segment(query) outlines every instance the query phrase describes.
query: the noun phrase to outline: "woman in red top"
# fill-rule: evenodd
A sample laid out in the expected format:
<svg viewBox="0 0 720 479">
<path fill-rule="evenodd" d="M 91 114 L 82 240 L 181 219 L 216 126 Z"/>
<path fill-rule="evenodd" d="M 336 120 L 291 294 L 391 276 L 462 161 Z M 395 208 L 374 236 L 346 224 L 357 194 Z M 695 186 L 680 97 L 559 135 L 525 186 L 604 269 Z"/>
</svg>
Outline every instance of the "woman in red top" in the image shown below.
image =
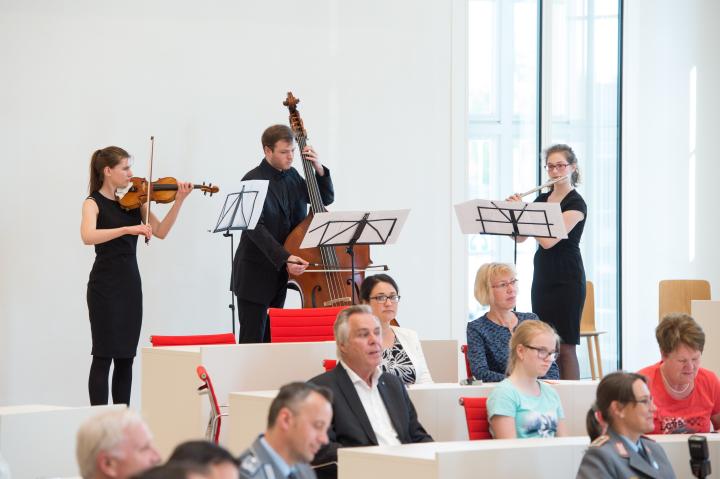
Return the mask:
<svg viewBox="0 0 720 479">
<path fill-rule="evenodd" d="M 683 313 L 672 313 L 665 316 L 656 329 L 656 336 L 661 352 L 661 361 L 638 371 L 648 379 L 648 385 L 657 407 L 654 419 L 654 434 L 686 433 L 704 433 L 720 430 L 720 379 L 711 371 L 700 367 L 700 362 L 705 342 L 705 335 L 702 329 L 691 316 Z"/>
</svg>

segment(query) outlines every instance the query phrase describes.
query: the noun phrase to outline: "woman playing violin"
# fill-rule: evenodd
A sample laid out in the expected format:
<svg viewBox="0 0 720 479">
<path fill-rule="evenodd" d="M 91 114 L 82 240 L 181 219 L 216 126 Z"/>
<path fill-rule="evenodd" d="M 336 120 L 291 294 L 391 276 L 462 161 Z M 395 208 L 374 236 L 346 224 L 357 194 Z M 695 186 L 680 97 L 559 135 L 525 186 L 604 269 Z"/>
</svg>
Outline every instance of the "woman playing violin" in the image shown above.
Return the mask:
<svg viewBox="0 0 720 479">
<path fill-rule="evenodd" d="M 89 196 L 83 201 L 81 235 L 84 244 L 95 246 L 96 257 L 88 280 L 87 299 L 91 327 L 93 360 L 90 370 L 88 387 L 91 405 L 108 404 L 108 383 L 110 364 L 114 363 L 112 382 L 113 403 L 129 404 L 132 378 L 132 365 L 139 339 L 142 316 L 142 290 L 136 255 L 137 236 L 165 238 L 174 224 L 184 200 L 192 190 L 192 183 L 179 183 L 176 200 L 161 222 L 151 212 L 147 221 L 147 209 L 143 207 L 127 210 L 120 207 L 116 191 L 127 187 L 132 176 L 130 165 L 130 155 L 122 148 L 110 146 L 93 152 L 90 165 Z"/>
</svg>

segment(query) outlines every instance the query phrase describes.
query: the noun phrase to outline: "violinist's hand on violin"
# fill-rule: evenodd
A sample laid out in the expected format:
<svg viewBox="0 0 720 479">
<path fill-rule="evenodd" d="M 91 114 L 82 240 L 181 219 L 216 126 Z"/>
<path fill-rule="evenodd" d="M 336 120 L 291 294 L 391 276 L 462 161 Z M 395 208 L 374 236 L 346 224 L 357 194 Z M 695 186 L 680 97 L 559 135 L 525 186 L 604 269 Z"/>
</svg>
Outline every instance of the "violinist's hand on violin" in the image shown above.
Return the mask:
<svg viewBox="0 0 720 479">
<path fill-rule="evenodd" d="M 190 182 L 178 182 L 178 188 L 175 200 L 181 202 L 193 191 L 193 184 Z"/>
<path fill-rule="evenodd" d="M 521 202 L 522 200 L 522 198 L 516 193 L 506 198 L 505 202 L 506 201 L 513 202 Z"/>
<path fill-rule="evenodd" d="M 299 257 L 294 255 L 290 255 L 287 260 L 287 269 L 289 274 L 296 275 L 301 275 L 305 270 L 308 267 L 309 263 L 303 259 Z"/>
<path fill-rule="evenodd" d="M 320 176 L 324 176 L 325 172 L 324 173 L 324 168 L 320 162 L 316 153 L 312 146 L 308 145 L 303 149 L 303 155 L 307 160 L 311 161 L 316 172 Z"/>
<path fill-rule="evenodd" d="M 135 235 L 141 236 L 140 235 L 144 236 L 148 239 L 151 239 L 152 235 L 152 229 L 151 225 L 147 224 L 138 224 L 140 225 L 129 226 L 127 227 L 128 231 L 127 235 L 128 234 Z"/>
</svg>

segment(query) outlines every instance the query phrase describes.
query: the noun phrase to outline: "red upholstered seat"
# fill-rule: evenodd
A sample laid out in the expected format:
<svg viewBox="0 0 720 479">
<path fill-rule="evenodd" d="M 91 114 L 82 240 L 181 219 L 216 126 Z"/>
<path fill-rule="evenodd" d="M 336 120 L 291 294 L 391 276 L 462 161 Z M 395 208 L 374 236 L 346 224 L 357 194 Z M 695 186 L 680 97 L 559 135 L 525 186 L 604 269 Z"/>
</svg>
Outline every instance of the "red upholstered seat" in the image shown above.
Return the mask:
<svg viewBox="0 0 720 479">
<path fill-rule="evenodd" d="M 175 336 L 153 335 L 149 338 L 153 347 L 164 346 L 200 345 L 223 344 L 235 344 L 236 342 L 235 336 L 231 333 L 225 333 L 221 334 L 195 335 L 181 335 Z"/>
<path fill-rule="evenodd" d="M 459 397 L 459 404 L 464 407 L 468 432 L 469 440 L 477 440 L 492 439 L 489 428 L 488 414 L 486 405 L 487 401 L 487 397 Z"/>
<path fill-rule="evenodd" d="M 464 344 L 465 345 L 461 345 L 461 352 L 463 353 L 466 369 L 466 376 L 467 374 L 466 383 L 471 385 L 475 379 L 473 375 L 468 357 L 468 345 Z"/>
<path fill-rule="evenodd" d="M 335 368 L 337 363 L 337 360 L 329 359 L 324 359 L 322 362 L 324 368 L 326 372 L 331 370 Z"/>
<path fill-rule="evenodd" d="M 333 325 L 337 314 L 347 306 L 340 307 L 292 309 L 269 308 L 271 335 L 271 342 L 297 342 L 330 341 L 334 340 Z"/>
</svg>

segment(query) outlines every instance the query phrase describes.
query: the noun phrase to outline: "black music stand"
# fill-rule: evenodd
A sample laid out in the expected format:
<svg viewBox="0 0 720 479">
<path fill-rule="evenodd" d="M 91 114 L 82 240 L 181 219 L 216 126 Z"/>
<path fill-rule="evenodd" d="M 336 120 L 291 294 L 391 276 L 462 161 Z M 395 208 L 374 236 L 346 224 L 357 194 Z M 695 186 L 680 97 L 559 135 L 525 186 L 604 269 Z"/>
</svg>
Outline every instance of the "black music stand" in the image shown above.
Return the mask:
<svg viewBox="0 0 720 479">
<path fill-rule="evenodd" d="M 234 236 L 231 231 L 244 231 L 254 229 L 261 215 L 268 188 L 268 180 L 249 180 L 241 182 L 239 192 L 229 193 L 226 197 L 216 224 L 210 232 L 215 233 L 223 232 L 223 237 L 230 237 L 230 262 L 231 276 L 230 283 L 231 303 L 227 306 L 231 310 L 232 330 L 234 336 L 235 334 L 235 298 L 233 290 L 234 278 L 233 258 L 234 254 Z"/>
<path fill-rule="evenodd" d="M 567 235 L 559 203 L 533 203 L 498 201 L 475 199 L 454 206 L 463 234 L 483 234 L 509 236 L 513 238 L 514 246 L 514 264 L 517 264 L 517 236 L 532 236 L 538 238 L 555 238 L 566 239 Z"/>
<path fill-rule="evenodd" d="M 366 212 L 328 212 L 316 213 L 300 246 L 301 249 L 328 246 L 346 246 L 351 259 L 351 276 L 353 283 L 355 276 L 355 268 L 354 245 L 383 245 L 392 244 L 396 241 L 409 213 L 409 209 L 403 210 Z M 356 293 L 354 285 L 352 291 L 352 302 L 356 304 Z"/>
</svg>

